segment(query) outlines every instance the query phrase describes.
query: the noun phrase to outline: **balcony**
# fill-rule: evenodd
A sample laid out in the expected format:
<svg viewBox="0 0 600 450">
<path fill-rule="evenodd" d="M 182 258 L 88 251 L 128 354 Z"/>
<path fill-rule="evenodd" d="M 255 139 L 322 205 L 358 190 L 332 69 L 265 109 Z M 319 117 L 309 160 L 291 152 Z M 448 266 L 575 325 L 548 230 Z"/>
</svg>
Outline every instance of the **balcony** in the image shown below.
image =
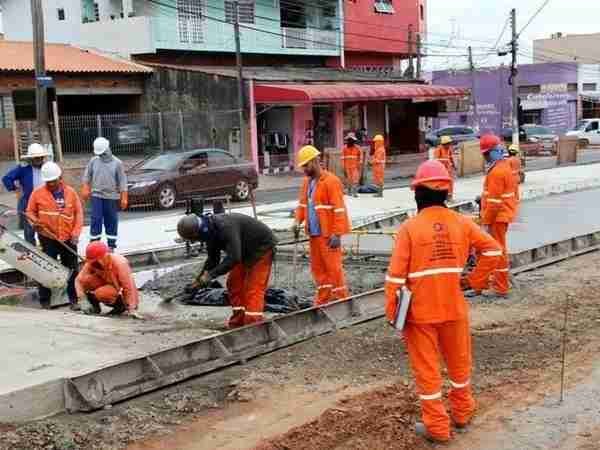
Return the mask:
<svg viewBox="0 0 600 450">
<path fill-rule="evenodd" d="M 338 54 L 338 46 L 339 42 L 338 38 L 339 34 L 335 31 L 321 30 L 310 28 L 291 28 L 281 27 L 282 41 L 282 47 L 285 49 L 299 49 L 332 51 Z"/>
</svg>

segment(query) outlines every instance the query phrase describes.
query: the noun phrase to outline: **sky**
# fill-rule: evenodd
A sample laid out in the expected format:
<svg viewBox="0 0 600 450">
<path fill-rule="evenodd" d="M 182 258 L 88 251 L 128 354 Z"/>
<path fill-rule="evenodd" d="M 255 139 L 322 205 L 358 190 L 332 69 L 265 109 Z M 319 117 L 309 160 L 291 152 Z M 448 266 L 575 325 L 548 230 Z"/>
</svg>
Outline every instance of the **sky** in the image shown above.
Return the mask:
<svg viewBox="0 0 600 450">
<path fill-rule="evenodd" d="M 428 39 L 430 43 L 447 44 L 452 36 L 450 47 L 443 52 L 455 54 L 466 54 L 466 49 L 470 44 L 473 48 L 475 66 L 497 65 L 502 62 L 510 63 L 510 56 L 501 58 L 478 56 L 489 52 L 489 48 L 493 47 L 500 34 L 512 8 L 517 9 L 517 29 L 521 30 L 545 0 L 427 0 L 428 16 Z M 532 55 L 533 39 L 549 38 L 552 33 L 559 32 L 566 34 L 579 34 L 600 32 L 600 0 L 550 0 L 533 21 L 523 32 L 520 39 L 522 53 Z M 431 57 L 425 64 L 426 69 L 451 68 L 467 68 L 467 58 L 447 58 Z M 510 25 L 506 30 L 500 43 L 506 44 L 510 39 Z M 532 62 L 527 58 L 519 55 L 519 63 Z M 430 52 L 441 53 L 440 48 L 431 46 Z"/>
</svg>

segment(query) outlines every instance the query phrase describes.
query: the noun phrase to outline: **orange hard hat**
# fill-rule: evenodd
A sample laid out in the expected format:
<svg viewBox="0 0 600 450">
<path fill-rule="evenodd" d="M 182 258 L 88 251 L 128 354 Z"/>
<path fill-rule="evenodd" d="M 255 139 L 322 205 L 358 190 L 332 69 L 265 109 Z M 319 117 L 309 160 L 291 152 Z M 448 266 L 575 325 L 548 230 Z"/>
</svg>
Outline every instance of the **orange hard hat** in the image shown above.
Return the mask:
<svg viewBox="0 0 600 450">
<path fill-rule="evenodd" d="M 107 245 L 103 242 L 99 241 L 94 241 L 89 244 L 86 249 L 86 260 L 91 261 L 96 261 L 101 259 L 108 254 L 109 250 Z"/>
<path fill-rule="evenodd" d="M 421 164 L 418 168 L 415 176 L 411 184 L 411 189 L 414 189 L 419 186 L 423 186 L 433 190 L 449 190 L 452 180 L 451 176 L 445 166 L 440 162 L 436 160 L 428 160 Z"/>
<path fill-rule="evenodd" d="M 379 135 L 376 135 L 373 139 L 374 142 L 384 142 L 384 138 L 381 134 L 377 134 Z"/>
<path fill-rule="evenodd" d="M 487 152 L 499 145 L 500 145 L 501 141 L 500 140 L 496 135 L 492 134 L 487 134 L 483 136 L 482 136 L 480 140 L 480 149 L 482 154 Z"/>
</svg>

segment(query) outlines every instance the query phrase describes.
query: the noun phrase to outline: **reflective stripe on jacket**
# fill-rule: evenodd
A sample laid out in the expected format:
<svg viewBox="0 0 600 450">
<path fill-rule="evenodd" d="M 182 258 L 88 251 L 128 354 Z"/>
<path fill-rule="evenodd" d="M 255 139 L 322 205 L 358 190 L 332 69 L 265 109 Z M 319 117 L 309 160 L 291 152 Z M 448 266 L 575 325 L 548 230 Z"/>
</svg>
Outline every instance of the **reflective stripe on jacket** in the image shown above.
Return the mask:
<svg viewBox="0 0 600 450">
<path fill-rule="evenodd" d="M 499 263 L 502 253 L 500 246 L 492 237 L 483 231 L 469 218 L 443 207 L 428 207 L 401 225 L 396 236 L 395 246 L 391 257 L 385 284 L 386 306 L 386 314 L 389 321 L 394 321 L 397 305 L 396 293 L 404 284 L 412 293 L 412 300 L 407 320 L 416 323 L 437 323 L 467 319 L 468 308 L 460 286 L 460 278 L 470 253 L 471 248 L 475 248 L 481 256 L 475 269 L 468 277 L 473 289 L 481 289 L 485 287 L 489 276 Z"/>
<path fill-rule="evenodd" d="M 40 233 L 50 238 L 64 242 L 80 235 L 83 224 L 83 212 L 81 202 L 75 190 L 68 186 L 62 183 L 62 188 L 64 192 L 64 207 L 61 211 L 58 206 L 51 191 L 44 185 L 34 190 L 30 198 L 27 209 L 27 215 L 32 221 L 40 226 Z"/>
<path fill-rule="evenodd" d="M 320 225 L 322 237 L 328 237 L 332 235 L 341 235 L 349 233 L 351 228 L 347 210 L 345 204 L 342 184 L 338 177 L 331 173 L 325 170 L 321 170 L 321 174 L 314 191 L 314 202 Z M 305 177 L 300 193 L 298 208 L 296 210 L 296 220 L 300 223 L 307 221 L 308 214 L 307 213 L 309 177 Z M 308 229 L 306 231 L 308 235 Z"/>
<path fill-rule="evenodd" d="M 484 183 L 484 189 L 481 199 L 481 223 L 485 225 L 489 225 L 495 222 L 500 222 L 509 223 L 513 222 L 516 216 L 518 205 L 518 201 L 517 194 L 518 184 L 514 178 L 510 162 L 504 158 L 503 160 L 497 161 L 487 174 Z"/>
<path fill-rule="evenodd" d="M 345 146 L 342 151 L 342 155 L 341 158 L 344 169 L 355 169 L 360 167 L 362 162 L 362 152 L 359 146 Z"/>
<path fill-rule="evenodd" d="M 105 281 L 105 284 L 113 286 L 121 295 L 125 304 L 130 311 L 136 309 L 139 303 L 139 293 L 134 281 L 131 268 L 127 260 L 124 256 L 117 254 L 109 254 L 104 258 L 102 269 L 97 268 L 90 262 L 85 263 L 76 280 L 75 285 L 78 297 L 81 298 L 85 295 L 85 289 L 81 282 L 79 276 L 83 279 L 87 276 L 92 275 L 100 278 Z"/>
</svg>

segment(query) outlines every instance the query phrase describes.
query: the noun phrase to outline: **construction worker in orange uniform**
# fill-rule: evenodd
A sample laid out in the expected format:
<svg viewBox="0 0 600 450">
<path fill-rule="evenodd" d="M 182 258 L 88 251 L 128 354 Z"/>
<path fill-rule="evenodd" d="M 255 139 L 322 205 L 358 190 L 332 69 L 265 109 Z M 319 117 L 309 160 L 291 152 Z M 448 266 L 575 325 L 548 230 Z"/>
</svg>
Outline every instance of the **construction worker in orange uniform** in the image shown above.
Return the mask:
<svg viewBox="0 0 600 450">
<path fill-rule="evenodd" d="M 520 152 L 518 146 L 514 144 L 511 144 L 508 149 L 509 156 L 508 160 L 510 164 L 513 176 L 515 178 L 516 188 L 515 194 L 518 201 L 520 197 L 519 185 L 521 184 L 522 164 L 520 156 Z"/>
<path fill-rule="evenodd" d="M 504 150 L 498 137 L 489 133 L 480 138 L 480 149 L 486 161 L 486 173 L 481 201 L 481 223 L 501 246 L 503 251 L 502 261 L 494 273 L 493 291 L 489 297 L 506 298 L 509 292 L 509 261 L 506 236 L 509 224 L 513 222 L 516 216 L 519 202 L 518 197 L 518 185 L 510 162 L 504 158 Z"/>
<path fill-rule="evenodd" d="M 137 309 L 139 302 L 139 293 L 128 261 L 124 256 L 114 253 L 110 253 L 108 245 L 100 241 L 93 241 L 86 247 L 86 261 L 81 271 L 77 277 L 75 283 L 78 298 L 82 311 L 87 314 L 99 314 L 101 310 L 100 303 L 112 308 L 108 315 L 132 314 Z"/>
<path fill-rule="evenodd" d="M 373 174 L 373 183 L 377 186 L 378 190 L 376 197 L 383 197 L 386 157 L 386 153 L 384 137 L 381 135 L 376 135 L 373 139 L 375 149 L 371 159 L 371 163 Z"/>
<path fill-rule="evenodd" d="M 385 284 L 386 318 L 393 325 L 400 307 L 396 293 L 405 286 L 412 294 L 403 331 L 411 366 L 421 403 L 422 421 L 416 424 L 416 433 L 430 440 L 443 443 L 451 438 L 450 421 L 442 399 L 442 380 L 439 363 L 442 356 L 446 363 L 451 389 L 448 396 L 452 421 L 457 428 L 465 428 L 469 423 L 476 408 L 470 385 L 472 361 L 468 306 L 461 290 L 484 287 L 488 277 L 498 263 L 502 253 L 499 245 L 493 238 L 478 227 L 472 219 L 448 209 L 445 204 L 452 180 L 446 168 L 439 161 L 431 160 L 423 163 L 418 169 L 412 185 L 419 213 L 401 225 L 397 233 Z M 472 246 L 482 254 L 474 270 L 466 277 L 461 276 Z"/>
<path fill-rule="evenodd" d="M 357 139 L 354 133 L 349 133 L 346 137 L 346 144 L 342 151 L 342 157 L 341 157 L 344 170 L 346 184 L 349 186 L 349 194 L 355 197 L 358 197 L 358 187 L 360 179 L 362 162 L 362 151 L 357 144 Z"/>
<path fill-rule="evenodd" d="M 77 299 L 75 287 L 75 279 L 79 266 L 77 247 L 83 224 L 83 208 L 76 191 L 62 181 L 62 170 L 55 162 L 45 162 L 41 168 L 41 177 L 44 184 L 33 191 L 29 199 L 26 214 L 27 219 L 34 228 L 38 235 L 42 249 L 46 254 L 55 259 L 60 259 L 61 264 L 71 269 L 71 275 L 68 281 L 67 292 L 71 308 L 77 310 Z M 39 285 L 38 291 L 40 304 L 44 309 L 50 308 L 51 290 Z"/>
<path fill-rule="evenodd" d="M 454 179 L 456 167 L 453 154 L 453 141 L 451 136 L 442 136 L 440 140 L 440 144 L 434 151 L 434 159 L 439 161 L 445 166 L 449 173 L 452 179 Z M 453 193 L 454 181 L 452 181 L 451 186 L 449 192 L 449 199 L 452 199 Z"/>
<path fill-rule="evenodd" d="M 277 239 L 273 233 L 265 224 L 247 215 L 235 213 L 228 214 L 202 215 L 188 214 L 179 221 L 177 229 L 180 236 L 189 241 L 200 241 L 206 243 L 208 257 L 199 275 L 194 282 L 186 287 L 188 293 L 194 294 L 197 290 L 208 286 L 210 281 L 228 273 L 227 286 L 230 303 L 234 311 L 227 324 L 230 329 L 264 321 L 265 293 L 269 281 Z M 222 260 L 221 256 L 223 251 L 227 254 Z"/>
<path fill-rule="evenodd" d="M 306 176 L 301 189 L 298 207 L 296 211 L 293 229 L 296 239 L 299 234 L 301 224 L 305 222 L 305 231 L 310 238 L 310 247 L 311 269 L 317 288 L 315 304 L 320 305 L 325 304 L 331 301 L 346 298 L 349 294 L 346 285 L 343 264 L 341 241 L 342 236 L 350 232 L 350 225 L 344 200 L 343 187 L 338 177 L 320 167 L 320 152 L 314 147 L 309 145 L 303 147 L 298 153 L 298 166 L 302 167 Z"/>
</svg>

